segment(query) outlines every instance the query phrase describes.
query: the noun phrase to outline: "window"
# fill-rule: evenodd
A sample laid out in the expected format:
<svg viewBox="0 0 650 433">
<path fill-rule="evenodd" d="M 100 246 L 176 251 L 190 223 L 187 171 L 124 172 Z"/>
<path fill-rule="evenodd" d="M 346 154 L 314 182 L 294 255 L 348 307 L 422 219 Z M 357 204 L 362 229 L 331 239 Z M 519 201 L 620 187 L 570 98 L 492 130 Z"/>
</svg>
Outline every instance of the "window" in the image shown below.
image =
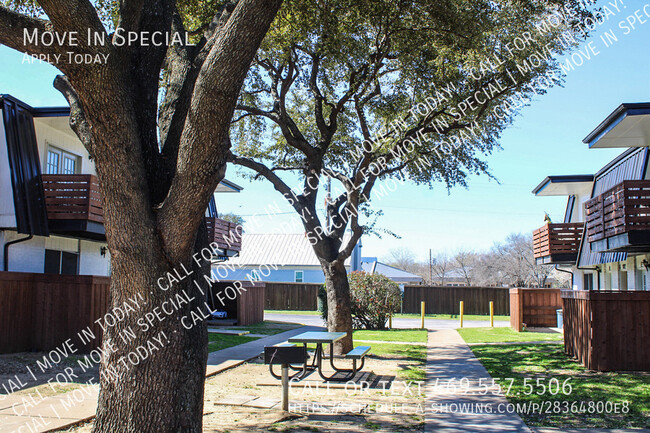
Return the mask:
<svg viewBox="0 0 650 433">
<path fill-rule="evenodd" d="M 78 254 L 76 253 L 45 249 L 45 258 L 44 273 L 70 275 L 78 275 Z"/>
<path fill-rule="evenodd" d="M 295 271 L 294 281 L 297 282 L 302 283 L 303 281 L 303 271 Z"/>
<path fill-rule="evenodd" d="M 47 152 L 46 174 L 79 174 L 79 157 L 73 154 L 50 145 Z"/>
<path fill-rule="evenodd" d="M 593 290 L 593 274 L 589 273 L 590 274 L 584 274 L 584 289 L 587 290 Z"/>
</svg>

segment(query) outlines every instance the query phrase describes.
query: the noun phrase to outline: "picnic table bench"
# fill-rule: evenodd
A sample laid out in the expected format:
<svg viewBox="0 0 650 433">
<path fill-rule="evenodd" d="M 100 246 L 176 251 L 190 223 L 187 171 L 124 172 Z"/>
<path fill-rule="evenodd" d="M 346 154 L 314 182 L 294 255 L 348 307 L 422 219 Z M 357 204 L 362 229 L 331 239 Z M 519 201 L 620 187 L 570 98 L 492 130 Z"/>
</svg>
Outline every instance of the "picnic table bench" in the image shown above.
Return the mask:
<svg viewBox="0 0 650 433">
<path fill-rule="evenodd" d="M 275 361 L 289 360 L 293 362 L 275 362 L 275 364 L 284 364 L 296 372 L 290 377 L 305 378 L 309 372 L 316 370 L 325 381 L 346 381 L 351 379 L 364 367 L 365 357 L 371 350 L 371 346 L 358 346 L 338 359 L 352 360 L 352 368 L 341 368 L 335 365 L 334 360 L 333 346 L 335 342 L 345 337 L 347 333 L 339 332 L 315 332 L 311 331 L 289 338 L 287 343 L 273 346 L 265 347 L 265 353 L 275 353 L 278 357 Z M 328 376 L 322 370 L 323 360 L 328 358 L 334 373 Z M 308 362 L 307 343 L 316 344 L 316 349 L 311 363 Z M 274 361 L 267 356 L 267 361 L 271 375 L 277 379 L 281 379 L 280 375 L 276 374 L 273 369 Z M 329 356 L 325 355 L 323 344 L 329 344 L 330 348 Z M 298 348 L 297 344 L 302 344 L 303 351 L 296 351 L 289 348 Z M 281 352 L 285 352 L 288 358 L 282 358 Z M 341 376 L 337 376 L 338 373 L 347 373 Z M 360 361 L 360 365 L 356 364 Z"/>
</svg>

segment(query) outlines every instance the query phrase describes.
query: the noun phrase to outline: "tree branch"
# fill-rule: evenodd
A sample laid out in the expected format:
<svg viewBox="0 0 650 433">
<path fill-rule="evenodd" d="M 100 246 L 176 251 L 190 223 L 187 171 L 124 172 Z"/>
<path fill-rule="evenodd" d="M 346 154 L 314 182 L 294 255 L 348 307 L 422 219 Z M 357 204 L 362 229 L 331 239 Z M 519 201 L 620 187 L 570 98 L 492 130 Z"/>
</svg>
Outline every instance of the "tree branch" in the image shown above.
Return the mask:
<svg viewBox="0 0 650 433">
<path fill-rule="evenodd" d="M 80 48 L 86 52 L 107 52 L 111 50 L 110 46 L 105 46 L 92 44 L 92 38 L 90 41 L 85 36 L 89 30 L 101 34 L 106 34 L 106 31 L 93 5 L 87 0 L 42 0 L 38 2 L 50 19 L 55 30 L 60 33 L 76 31 L 81 37 L 79 39 L 79 47 L 66 47 L 66 50 L 77 51 L 70 48 Z"/>
<path fill-rule="evenodd" d="M 159 225 L 165 244 L 169 247 L 172 258 L 179 260 L 191 251 L 194 241 L 185 231 L 196 233 L 204 211 L 218 183 L 224 177 L 226 160 L 229 149 L 228 131 L 241 88 L 255 54 L 281 4 L 281 0 L 240 0 L 226 23 L 214 36 L 215 41 L 198 74 L 180 143 L 175 175 L 166 198 L 159 211 Z M 171 223 L 182 220 L 184 224 Z M 214 128 L 205 128 L 210 124 Z"/>
<path fill-rule="evenodd" d="M 29 17 L 19 13 L 10 10 L 4 6 L 0 6 L 0 27 L 2 30 L 0 33 L 0 43 L 21 52 L 30 54 L 43 55 L 52 55 L 62 52 L 61 48 L 55 45 L 47 46 L 40 44 L 29 43 L 24 37 L 25 30 L 36 30 L 37 34 L 41 34 L 54 31 L 54 27 L 50 21 Z"/>
<path fill-rule="evenodd" d="M 61 75 L 56 75 L 53 86 L 62 93 L 70 105 L 70 110 L 69 123 L 88 151 L 90 156 L 93 157 L 92 137 L 90 128 L 87 122 L 77 93 L 65 76 Z"/>
</svg>

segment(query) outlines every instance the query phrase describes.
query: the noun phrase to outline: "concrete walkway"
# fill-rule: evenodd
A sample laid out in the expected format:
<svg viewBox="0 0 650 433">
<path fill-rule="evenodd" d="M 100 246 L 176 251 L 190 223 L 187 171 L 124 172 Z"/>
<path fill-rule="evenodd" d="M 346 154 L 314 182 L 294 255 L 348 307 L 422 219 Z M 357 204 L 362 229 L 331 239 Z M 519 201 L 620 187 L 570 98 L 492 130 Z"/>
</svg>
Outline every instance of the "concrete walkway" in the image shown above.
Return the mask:
<svg viewBox="0 0 650 433">
<path fill-rule="evenodd" d="M 530 433 L 531 431 L 516 413 L 509 413 L 505 410 L 507 403 L 506 397 L 489 394 L 483 395 L 485 385 L 491 385 L 493 379 L 488 373 L 456 330 L 444 329 L 429 332 L 428 342 L 426 402 L 425 423 L 425 432 L 448 433 L 481 433 L 521 432 Z M 462 378 L 463 386 L 459 385 Z"/>
<path fill-rule="evenodd" d="M 84 385 L 77 389 L 52 396 L 42 396 L 33 390 L 28 396 L 24 391 L 17 395 L 0 395 L 0 433 L 42 433 L 60 429 L 93 419 L 96 413 L 98 390 L 98 385 Z M 212 376 L 226 370 L 237 366 L 260 355 L 264 347 L 284 342 L 289 338 L 300 333 L 309 331 L 322 330 L 322 328 L 309 326 L 299 328 L 263 338 L 233 347 L 210 353 L 208 357 L 208 363 L 206 371 L 206 377 Z"/>
</svg>

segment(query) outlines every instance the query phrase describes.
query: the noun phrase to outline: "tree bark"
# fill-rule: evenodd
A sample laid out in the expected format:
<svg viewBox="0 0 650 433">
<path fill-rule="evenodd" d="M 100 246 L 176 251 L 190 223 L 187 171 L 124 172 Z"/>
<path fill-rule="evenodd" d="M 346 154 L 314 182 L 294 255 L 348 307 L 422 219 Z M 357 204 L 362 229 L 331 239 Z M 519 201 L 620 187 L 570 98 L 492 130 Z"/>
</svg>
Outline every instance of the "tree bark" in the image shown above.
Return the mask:
<svg viewBox="0 0 650 433">
<path fill-rule="evenodd" d="M 157 287 L 157 279 L 164 275 L 149 270 L 159 268 L 160 258 L 151 258 L 149 263 L 123 263 L 122 267 L 127 273 L 113 273 L 111 284 L 113 293 L 144 293 L 146 301 L 144 308 L 108 329 L 104 336 L 104 351 L 109 354 L 102 359 L 99 404 L 93 432 L 102 433 L 180 432 L 197 433 L 202 431 L 204 381 L 207 358 L 207 329 L 203 320 L 186 329 L 180 319 L 191 325 L 190 312 L 207 311 L 203 305 L 204 295 L 192 284 L 180 284 L 165 292 Z M 149 316 L 150 323 L 143 318 L 166 300 L 177 296 L 192 300 L 170 315 L 161 314 L 162 320 Z M 133 279 L 147 281 L 144 287 L 134 286 Z M 127 333 L 131 330 L 138 330 L 134 339 L 130 340 Z M 193 267 L 194 275 L 201 275 L 201 269 Z M 112 305 L 120 307 L 120 300 L 113 299 Z M 142 323 L 152 327 L 144 333 Z M 174 271 L 169 267 L 168 272 Z"/>
<path fill-rule="evenodd" d="M 325 277 L 325 281 L 327 293 L 328 318 L 327 323 L 328 332 L 346 332 L 347 336 L 335 344 L 335 353 L 340 354 L 349 352 L 353 347 L 352 333 L 351 304 L 350 288 L 344 263 L 338 260 L 331 262 L 321 260 L 321 264 Z"/>
</svg>

